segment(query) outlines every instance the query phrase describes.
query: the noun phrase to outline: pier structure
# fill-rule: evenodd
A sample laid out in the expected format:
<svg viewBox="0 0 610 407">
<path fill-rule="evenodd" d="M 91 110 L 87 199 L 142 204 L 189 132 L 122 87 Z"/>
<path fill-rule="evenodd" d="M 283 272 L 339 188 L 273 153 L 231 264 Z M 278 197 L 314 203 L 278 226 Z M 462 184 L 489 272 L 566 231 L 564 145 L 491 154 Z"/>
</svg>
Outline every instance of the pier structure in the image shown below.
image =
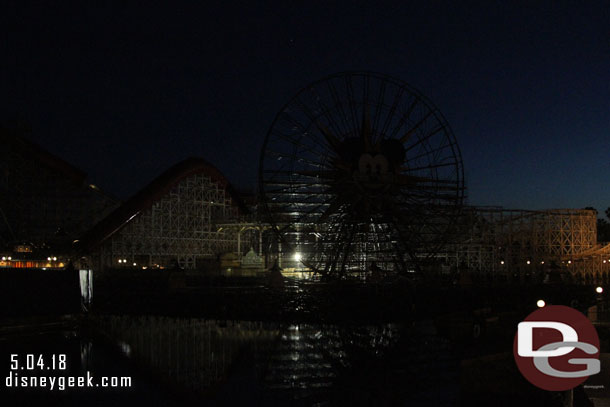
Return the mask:
<svg viewBox="0 0 610 407">
<path fill-rule="evenodd" d="M 472 271 L 494 277 L 504 275 L 532 275 L 550 272 L 559 272 L 583 282 L 588 281 L 601 281 L 606 279 L 610 266 L 610 246 L 597 242 L 597 220 L 595 211 L 586 209 L 556 209 L 538 210 L 506 209 L 499 207 L 465 207 L 458 228 L 454 245 L 450 245 L 446 252 L 447 262 Z"/>
<path fill-rule="evenodd" d="M 177 164 L 158 177 L 83 236 L 78 246 L 81 251 L 89 254 L 95 267 L 101 269 L 108 267 L 167 268 L 195 269 L 217 260 L 221 254 L 237 250 L 239 234 L 235 230 L 216 226 L 231 221 L 235 222 L 247 214 L 248 210 L 227 180 L 214 166 L 199 158 L 189 158 Z"/>
</svg>

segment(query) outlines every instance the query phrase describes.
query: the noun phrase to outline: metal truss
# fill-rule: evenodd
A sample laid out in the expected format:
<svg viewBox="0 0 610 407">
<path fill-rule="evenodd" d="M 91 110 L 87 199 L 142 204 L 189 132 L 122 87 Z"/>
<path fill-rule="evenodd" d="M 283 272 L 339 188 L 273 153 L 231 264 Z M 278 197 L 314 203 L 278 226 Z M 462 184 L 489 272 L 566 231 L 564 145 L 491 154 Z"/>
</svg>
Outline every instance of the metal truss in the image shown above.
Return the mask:
<svg viewBox="0 0 610 407">
<path fill-rule="evenodd" d="M 183 268 L 196 268 L 198 260 L 215 259 L 222 253 L 235 251 L 237 247 L 237 233 L 228 229 L 220 229 L 215 225 L 224 221 L 238 219 L 238 211 L 225 187 L 203 174 L 195 174 L 184 179 L 177 184 L 167 193 L 153 203 L 152 207 L 145 210 L 110 238 L 102 248 L 105 265 L 119 265 L 118 260 L 126 261 L 128 267 L 134 263 L 138 266 L 172 266 L 177 262 Z"/>
<path fill-rule="evenodd" d="M 598 244 L 590 249 L 579 253 L 562 257 L 562 264 L 578 282 L 588 284 L 598 283 L 599 284 L 610 282 L 610 244 Z"/>
<path fill-rule="evenodd" d="M 510 210 L 497 207 L 468 207 L 464 209 L 459 234 L 456 239 L 457 243 L 447 251 L 448 261 L 474 271 L 490 273 L 533 273 L 540 272 L 552 267 L 569 269 L 572 263 L 571 257 L 575 259 L 592 250 L 597 244 L 596 213 L 590 210 L 570 209 L 557 209 L 536 211 L 530 210 Z"/>
<path fill-rule="evenodd" d="M 263 233 L 272 227 L 241 216 L 239 220 L 229 223 L 218 224 L 216 225 L 218 233 L 219 232 L 223 231 L 232 235 L 236 234 L 237 244 L 236 252 L 239 259 L 250 249 L 253 249 L 259 257 L 263 255 Z"/>
</svg>

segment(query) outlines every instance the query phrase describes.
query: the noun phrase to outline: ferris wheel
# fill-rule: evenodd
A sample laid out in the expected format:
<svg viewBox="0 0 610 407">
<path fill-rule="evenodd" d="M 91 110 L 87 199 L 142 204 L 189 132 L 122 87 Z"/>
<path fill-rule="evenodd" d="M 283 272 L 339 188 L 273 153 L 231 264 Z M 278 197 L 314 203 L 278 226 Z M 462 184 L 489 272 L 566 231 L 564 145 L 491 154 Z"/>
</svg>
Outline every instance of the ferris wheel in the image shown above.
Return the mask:
<svg viewBox="0 0 610 407">
<path fill-rule="evenodd" d="M 351 72 L 337 74 L 311 84 L 300 90 L 278 113 L 267 134 L 261 154 L 259 170 L 260 197 L 265 218 L 277 231 L 284 252 L 295 253 L 304 266 L 321 274 L 340 276 L 373 268 L 403 272 L 414 270 L 422 260 L 434 256 L 447 240 L 451 230 L 457 219 L 464 199 L 464 177 L 460 150 L 448 123 L 436 107 L 424 96 L 404 82 L 380 74 L 364 72 Z"/>
</svg>

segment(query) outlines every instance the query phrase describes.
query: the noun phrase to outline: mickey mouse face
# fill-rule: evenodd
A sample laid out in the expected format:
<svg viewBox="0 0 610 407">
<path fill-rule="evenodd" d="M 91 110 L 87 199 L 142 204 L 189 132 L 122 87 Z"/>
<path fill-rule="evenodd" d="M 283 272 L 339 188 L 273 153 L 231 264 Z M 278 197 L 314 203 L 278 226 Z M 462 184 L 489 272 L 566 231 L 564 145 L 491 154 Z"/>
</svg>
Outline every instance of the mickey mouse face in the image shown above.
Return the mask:
<svg viewBox="0 0 610 407">
<path fill-rule="evenodd" d="M 361 155 L 358 164 L 358 169 L 361 175 L 376 176 L 381 176 L 387 173 L 389 165 L 388 160 L 385 156 L 381 154 L 377 154 L 373 156 L 370 154 L 366 153 Z"/>
<path fill-rule="evenodd" d="M 383 154 L 377 154 L 363 153 L 358 160 L 358 165 L 353 174 L 354 180 L 363 187 L 370 190 L 378 190 L 387 186 L 388 186 L 391 181 L 392 176 L 390 172 L 390 165 L 387 157 Z"/>
<path fill-rule="evenodd" d="M 340 170 L 349 172 L 359 188 L 377 193 L 390 187 L 394 182 L 394 178 L 405 158 L 405 150 L 401 143 L 397 140 L 392 139 L 388 140 L 384 139 L 372 145 L 368 144 L 360 137 L 349 137 L 342 141 L 337 147 L 337 157 L 335 161 L 336 167 Z"/>
</svg>

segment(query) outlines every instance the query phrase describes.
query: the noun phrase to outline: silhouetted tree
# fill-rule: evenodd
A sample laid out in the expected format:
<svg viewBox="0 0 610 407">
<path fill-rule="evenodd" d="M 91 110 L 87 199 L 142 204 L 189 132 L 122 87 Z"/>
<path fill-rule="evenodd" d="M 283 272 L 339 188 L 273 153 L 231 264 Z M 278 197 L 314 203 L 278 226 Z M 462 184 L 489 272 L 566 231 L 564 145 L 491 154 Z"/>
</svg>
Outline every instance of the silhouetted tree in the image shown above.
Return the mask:
<svg viewBox="0 0 610 407">
<path fill-rule="evenodd" d="M 610 207 L 605 210 L 606 218 L 597 218 L 597 240 L 600 242 L 610 242 L 610 222 L 608 221 L 610 218 Z M 591 207 L 587 207 L 583 209 L 595 210 L 597 214 L 598 212 L 595 208 Z"/>
<path fill-rule="evenodd" d="M 610 220 L 610 207 L 605 210 L 606 219 L 598 219 L 598 241 L 603 242 L 610 242 L 610 222 L 607 220 Z"/>
<path fill-rule="evenodd" d="M 597 221 L 598 237 L 598 241 L 603 242 L 610 242 L 610 224 L 606 219 L 602 219 L 598 218 Z"/>
</svg>

